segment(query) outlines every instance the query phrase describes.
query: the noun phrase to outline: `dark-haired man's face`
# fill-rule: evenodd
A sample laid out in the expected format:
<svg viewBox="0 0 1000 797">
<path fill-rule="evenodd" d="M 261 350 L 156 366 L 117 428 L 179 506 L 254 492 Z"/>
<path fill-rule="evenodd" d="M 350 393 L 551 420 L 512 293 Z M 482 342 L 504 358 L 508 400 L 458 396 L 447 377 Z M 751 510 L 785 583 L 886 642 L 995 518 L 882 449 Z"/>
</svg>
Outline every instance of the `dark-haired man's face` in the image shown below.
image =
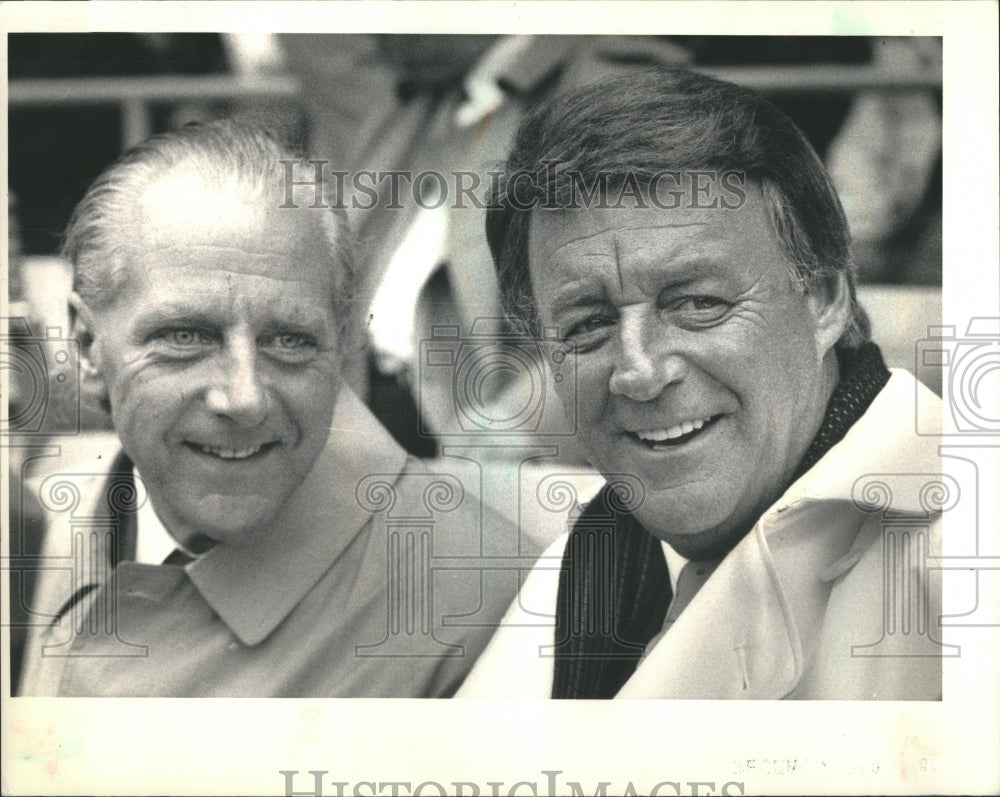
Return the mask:
<svg viewBox="0 0 1000 797">
<path fill-rule="evenodd" d="M 327 438 L 339 383 L 338 322 L 333 310 L 334 275 L 309 212 L 250 205 L 237 187 L 210 189 L 194 175 L 182 174 L 158 181 L 140 197 L 130 233 L 131 250 L 117 297 L 106 307 L 92 309 L 80 304 L 80 320 L 93 339 L 86 356 L 107 388 L 113 423 L 125 450 L 147 484 L 154 508 L 169 530 L 182 541 L 196 532 L 221 540 L 235 540 L 265 528 L 278 515 L 312 467 Z"/>
<path fill-rule="evenodd" d="M 605 473 L 625 473 L 640 477 L 647 495 L 636 516 L 651 531 L 691 558 L 711 554 L 745 532 L 785 488 L 821 422 L 837 372 L 832 347 L 844 328 L 847 307 L 842 295 L 804 295 L 794 282 L 758 189 L 751 189 L 742 208 L 535 210 L 531 221 L 529 259 L 533 288 L 542 324 L 555 326 L 576 351 L 578 383 L 575 395 L 563 395 L 568 410 L 577 412 L 581 439 L 595 467 Z"/>
</svg>

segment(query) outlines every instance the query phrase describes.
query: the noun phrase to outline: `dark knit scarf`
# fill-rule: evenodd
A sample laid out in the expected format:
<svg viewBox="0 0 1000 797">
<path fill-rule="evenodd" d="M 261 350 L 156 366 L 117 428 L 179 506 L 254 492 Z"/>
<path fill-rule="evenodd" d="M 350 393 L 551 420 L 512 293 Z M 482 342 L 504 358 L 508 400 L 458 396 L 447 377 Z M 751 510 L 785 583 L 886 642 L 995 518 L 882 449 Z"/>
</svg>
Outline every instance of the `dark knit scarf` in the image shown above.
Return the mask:
<svg viewBox="0 0 1000 797">
<path fill-rule="evenodd" d="M 587 507 L 576 521 L 565 548 L 559 582 L 555 634 L 553 698 L 612 698 L 633 674 L 648 642 L 661 630 L 672 595 L 667 568 L 659 540 L 648 533 L 628 511 L 614 484 L 609 483 Z M 869 342 L 857 349 L 837 350 L 841 377 L 829 400 L 821 426 L 799 464 L 793 479 L 797 479 L 818 462 L 864 413 L 890 377 L 877 346 Z"/>
</svg>

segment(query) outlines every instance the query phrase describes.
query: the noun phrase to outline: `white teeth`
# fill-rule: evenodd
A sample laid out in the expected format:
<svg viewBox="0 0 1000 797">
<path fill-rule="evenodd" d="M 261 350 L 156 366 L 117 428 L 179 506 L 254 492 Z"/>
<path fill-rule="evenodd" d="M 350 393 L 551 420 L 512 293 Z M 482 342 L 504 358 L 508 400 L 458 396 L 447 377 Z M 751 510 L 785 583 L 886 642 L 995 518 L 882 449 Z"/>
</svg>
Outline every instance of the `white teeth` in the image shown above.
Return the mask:
<svg viewBox="0 0 1000 797">
<path fill-rule="evenodd" d="M 700 430 L 710 419 L 710 417 L 691 421 L 685 421 L 673 427 L 662 430 L 646 430 L 636 432 L 636 435 L 643 440 L 655 442 L 678 438 L 695 430 Z"/>
<path fill-rule="evenodd" d="M 263 446 L 259 445 L 253 447 L 242 449 L 233 449 L 200 445 L 203 452 L 217 456 L 223 459 L 244 459 L 259 452 Z"/>
</svg>

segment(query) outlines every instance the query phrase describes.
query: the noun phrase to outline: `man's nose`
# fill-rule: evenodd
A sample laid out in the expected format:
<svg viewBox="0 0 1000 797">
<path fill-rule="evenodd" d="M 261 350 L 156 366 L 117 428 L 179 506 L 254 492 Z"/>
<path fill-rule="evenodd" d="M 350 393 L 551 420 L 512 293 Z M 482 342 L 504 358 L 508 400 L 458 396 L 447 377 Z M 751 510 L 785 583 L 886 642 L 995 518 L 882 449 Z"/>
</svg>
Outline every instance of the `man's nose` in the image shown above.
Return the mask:
<svg viewBox="0 0 1000 797">
<path fill-rule="evenodd" d="M 243 426 L 255 426 L 263 422 L 269 411 L 269 392 L 262 378 L 258 351 L 254 340 L 239 338 L 227 342 L 220 352 L 213 382 L 206 395 L 206 403 L 213 413 L 227 417 Z"/>
<path fill-rule="evenodd" d="M 656 399 L 667 386 L 682 379 L 686 365 L 683 357 L 671 343 L 671 333 L 655 315 L 655 311 L 645 313 L 643 308 L 626 308 L 619 321 L 619 350 L 609 381 L 609 389 L 612 394 L 643 402 Z"/>
</svg>

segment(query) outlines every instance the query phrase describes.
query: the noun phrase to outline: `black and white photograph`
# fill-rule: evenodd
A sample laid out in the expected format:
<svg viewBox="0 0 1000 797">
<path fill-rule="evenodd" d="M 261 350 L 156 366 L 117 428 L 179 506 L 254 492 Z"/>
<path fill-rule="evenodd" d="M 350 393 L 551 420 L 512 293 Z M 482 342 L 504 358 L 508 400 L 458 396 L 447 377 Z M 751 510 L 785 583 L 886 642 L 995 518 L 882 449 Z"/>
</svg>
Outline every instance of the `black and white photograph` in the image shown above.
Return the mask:
<svg viewBox="0 0 1000 797">
<path fill-rule="evenodd" d="M 1000 285 L 996 3 L 602 2 L 93 2 L 5 4 L 7 249 L 0 334 L 4 794 L 420 795 L 989 794 L 1000 793 L 1000 537 Z"/>
</svg>

